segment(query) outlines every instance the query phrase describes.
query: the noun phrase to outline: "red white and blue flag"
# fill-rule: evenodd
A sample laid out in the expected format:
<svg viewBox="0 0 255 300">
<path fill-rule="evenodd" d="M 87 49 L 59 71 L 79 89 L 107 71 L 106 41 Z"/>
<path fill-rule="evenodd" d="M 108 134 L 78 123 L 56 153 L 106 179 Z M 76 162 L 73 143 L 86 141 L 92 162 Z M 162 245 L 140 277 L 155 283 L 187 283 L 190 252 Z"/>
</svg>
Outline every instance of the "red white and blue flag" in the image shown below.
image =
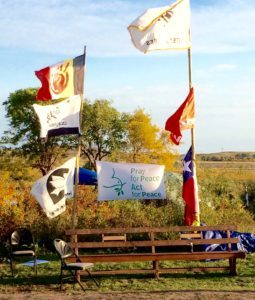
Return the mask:
<svg viewBox="0 0 255 300">
<path fill-rule="evenodd" d="M 195 168 L 192 158 L 192 148 L 191 146 L 183 161 L 183 188 L 182 195 L 186 205 L 185 208 L 185 225 L 192 226 L 199 226 L 200 221 L 199 218 L 199 205 L 198 192 L 196 175 Z"/>
</svg>

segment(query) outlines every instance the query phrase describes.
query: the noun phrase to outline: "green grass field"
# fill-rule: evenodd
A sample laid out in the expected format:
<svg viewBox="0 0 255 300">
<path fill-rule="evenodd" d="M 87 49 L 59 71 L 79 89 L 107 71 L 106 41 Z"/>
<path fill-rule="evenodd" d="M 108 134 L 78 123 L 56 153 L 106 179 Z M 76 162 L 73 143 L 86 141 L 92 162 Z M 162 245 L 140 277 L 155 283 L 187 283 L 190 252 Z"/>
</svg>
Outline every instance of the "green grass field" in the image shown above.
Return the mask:
<svg viewBox="0 0 255 300">
<path fill-rule="evenodd" d="M 96 276 L 101 285 L 99 289 L 90 281 L 87 282 L 87 278 L 82 277 L 82 280 L 88 283 L 88 288 L 99 292 L 118 291 L 137 291 L 141 292 L 158 291 L 194 290 L 231 291 L 242 291 L 240 290 L 250 291 L 254 290 L 255 274 L 255 254 L 248 254 L 246 258 L 238 260 L 237 265 L 238 276 L 231 276 L 225 272 L 216 271 L 204 273 L 187 272 L 161 275 L 159 281 L 150 275 L 126 275 L 104 276 Z M 15 278 L 11 277 L 10 270 L 8 263 L 1 264 L 0 283 L 0 293 L 6 293 L 22 291 L 42 291 L 47 292 L 60 290 L 58 282 L 59 276 L 59 261 L 55 255 L 46 255 L 38 258 L 49 260 L 49 263 L 39 265 L 37 278 L 33 272 L 33 268 L 20 265 L 16 265 Z M 227 260 L 218 262 L 162 262 L 166 266 L 184 266 L 205 265 L 226 264 Z M 79 284 L 74 285 L 70 282 L 64 284 L 64 290 L 71 293 L 80 290 Z M 110 268 L 120 268 L 120 264 L 96 264 L 95 269 Z M 137 267 L 137 264 L 129 264 L 124 267 L 128 268 Z M 139 267 L 143 266 L 141 263 Z"/>
</svg>

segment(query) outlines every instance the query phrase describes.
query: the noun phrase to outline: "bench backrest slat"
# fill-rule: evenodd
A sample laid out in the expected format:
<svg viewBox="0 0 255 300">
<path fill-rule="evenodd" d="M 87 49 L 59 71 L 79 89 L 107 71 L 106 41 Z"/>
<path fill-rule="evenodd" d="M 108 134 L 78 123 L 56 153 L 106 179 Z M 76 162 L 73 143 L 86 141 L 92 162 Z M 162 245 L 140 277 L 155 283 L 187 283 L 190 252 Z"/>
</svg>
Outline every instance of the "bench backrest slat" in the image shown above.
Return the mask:
<svg viewBox="0 0 255 300">
<path fill-rule="evenodd" d="M 181 239 L 202 239 L 203 237 L 202 232 L 198 233 L 181 233 L 180 236 Z"/>
<path fill-rule="evenodd" d="M 117 241 L 126 241 L 126 234 L 118 235 L 108 235 L 102 234 L 102 242 Z"/>
<path fill-rule="evenodd" d="M 99 248 L 104 248 L 125 247 L 123 248 L 132 247 L 146 247 L 169 246 L 190 246 L 191 242 L 195 245 L 226 244 L 235 244 L 239 242 L 238 238 L 225 238 L 223 239 L 204 239 L 198 240 L 200 239 L 188 240 L 162 240 L 134 241 L 110 241 L 106 243 L 104 242 L 82 242 L 74 243 L 72 242 L 70 243 L 71 247 L 76 248 L 84 249 Z M 155 253 L 155 248 L 154 251 L 152 249 L 152 253 Z"/>
<path fill-rule="evenodd" d="M 147 233 L 152 232 L 156 233 L 173 232 L 190 232 L 219 230 L 220 231 L 225 231 L 229 230 L 232 231 L 237 229 L 237 227 L 233 225 L 219 225 L 217 226 L 181 226 L 159 227 L 152 227 L 130 228 L 110 228 L 92 229 L 72 229 L 66 230 L 66 235 L 73 235 L 78 234 L 76 235 L 97 234 L 113 234 L 134 233 Z"/>
</svg>

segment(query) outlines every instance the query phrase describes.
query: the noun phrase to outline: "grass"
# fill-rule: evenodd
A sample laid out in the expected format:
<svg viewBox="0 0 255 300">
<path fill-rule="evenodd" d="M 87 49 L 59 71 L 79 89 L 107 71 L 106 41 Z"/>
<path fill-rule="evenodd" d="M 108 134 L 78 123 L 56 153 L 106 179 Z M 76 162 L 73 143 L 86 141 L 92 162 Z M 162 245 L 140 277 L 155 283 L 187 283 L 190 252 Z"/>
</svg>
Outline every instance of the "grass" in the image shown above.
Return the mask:
<svg viewBox="0 0 255 300">
<path fill-rule="evenodd" d="M 225 272 L 214 272 L 203 273 L 187 272 L 171 274 L 162 274 L 159 280 L 150 275 L 126 275 L 104 276 L 98 276 L 97 278 L 100 283 L 100 287 L 98 290 L 92 281 L 88 281 L 89 289 L 95 290 L 99 292 L 120 291 L 135 291 L 144 292 L 163 291 L 190 290 L 235 291 L 254 291 L 255 271 L 255 253 L 246 255 L 246 259 L 237 260 L 237 266 L 238 276 L 231 276 Z M 17 265 L 14 279 L 10 273 L 9 263 L 3 263 L 0 267 L 0 293 L 17 293 L 20 291 L 46 291 L 50 292 L 59 290 L 59 261 L 55 255 L 50 254 L 45 256 L 41 256 L 38 258 L 49 260 L 49 263 L 39 265 L 37 278 L 33 272 L 33 268 L 21 265 Z M 219 262 L 163 262 L 164 266 L 185 266 L 210 264 L 211 265 L 228 263 L 223 261 Z M 80 287 L 69 282 L 63 285 L 65 292 L 73 293 L 80 290 Z M 122 267 L 120 264 L 96 264 L 96 269 L 111 269 L 113 266 L 118 269 Z M 124 268 L 144 267 L 144 264 L 136 264 L 126 263 Z M 82 278 L 83 281 L 87 281 L 87 278 Z"/>
<path fill-rule="evenodd" d="M 246 161 L 248 162 L 230 161 L 200 161 L 197 163 L 197 167 L 200 168 L 215 168 L 232 170 L 246 170 L 250 172 L 255 170 L 255 164 L 254 160 L 253 162 Z"/>
</svg>

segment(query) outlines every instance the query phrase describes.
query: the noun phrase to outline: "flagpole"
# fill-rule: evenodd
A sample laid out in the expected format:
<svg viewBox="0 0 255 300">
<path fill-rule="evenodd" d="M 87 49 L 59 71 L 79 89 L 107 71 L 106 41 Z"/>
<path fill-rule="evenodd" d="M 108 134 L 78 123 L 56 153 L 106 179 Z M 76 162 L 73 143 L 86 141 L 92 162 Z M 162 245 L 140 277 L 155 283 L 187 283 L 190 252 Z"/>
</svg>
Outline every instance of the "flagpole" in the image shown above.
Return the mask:
<svg viewBox="0 0 255 300">
<path fill-rule="evenodd" d="M 196 164 L 195 159 L 196 161 L 195 148 L 195 128 L 194 125 L 191 129 L 191 139 L 192 155 L 193 171 L 196 181 Z M 188 48 L 188 62 L 189 84 L 189 88 L 190 90 L 193 86 L 192 77 L 192 65 L 191 52 L 191 48 Z M 197 213 L 195 217 L 195 225 L 198 226 L 200 225 L 200 213 L 199 204 L 199 200 L 197 197 L 196 209 L 197 207 Z M 197 192 L 199 191 L 194 191 Z"/>
<path fill-rule="evenodd" d="M 80 157 L 81 152 L 82 136 L 83 135 L 79 134 L 78 142 L 78 146 L 76 160 L 76 169 L 75 178 L 74 197 L 72 211 L 72 229 L 75 229 L 77 225 L 77 205 L 79 177 L 79 173 Z M 80 116 L 80 128 L 82 128 L 82 119 L 83 103 L 84 91 L 84 87 L 83 89 L 83 94 L 81 94 L 82 99 L 81 103 Z M 84 46 L 84 62 L 83 60 L 84 65 L 84 69 L 83 84 L 84 84 L 85 75 L 85 71 L 86 65 L 85 66 L 86 58 L 86 46 Z"/>
<path fill-rule="evenodd" d="M 190 90 L 193 86 L 192 77 L 192 67 L 191 52 L 191 48 L 189 48 L 188 51 L 188 57 L 189 73 L 189 88 Z M 192 152 L 192 160 L 195 161 L 195 129 L 193 126 L 191 129 L 191 136 Z"/>
</svg>

